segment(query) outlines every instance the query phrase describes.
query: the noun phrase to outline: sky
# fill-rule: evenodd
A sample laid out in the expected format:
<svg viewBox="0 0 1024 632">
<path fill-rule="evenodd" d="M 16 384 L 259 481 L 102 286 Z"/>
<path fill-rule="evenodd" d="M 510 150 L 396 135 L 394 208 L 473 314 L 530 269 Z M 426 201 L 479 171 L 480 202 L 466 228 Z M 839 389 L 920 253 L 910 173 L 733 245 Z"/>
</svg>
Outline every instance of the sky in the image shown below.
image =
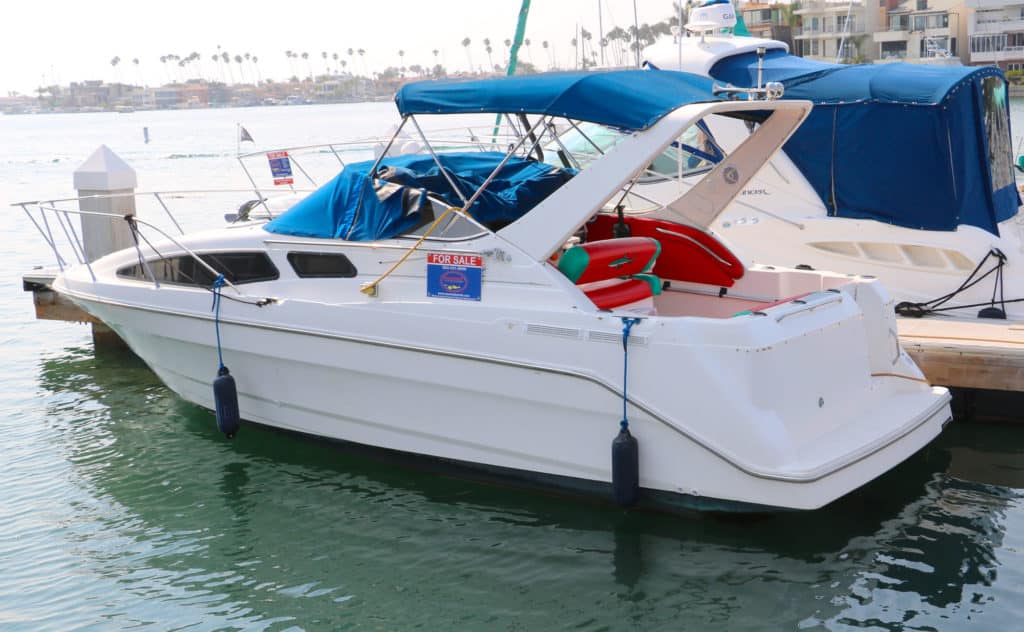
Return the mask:
<svg viewBox="0 0 1024 632">
<path fill-rule="evenodd" d="M 289 60 L 284 51 L 309 52 L 309 65 L 315 74 L 326 71 L 321 52 L 327 52 L 334 69 L 333 52 L 349 62 L 348 70 L 363 74 L 391 66 L 434 65 L 433 49 L 439 50 L 437 60 L 451 72 L 488 65 L 483 38 L 491 38 L 493 63 L 504 63 L 504 40 L 513 38 L 521 0 L 275 0 L 177 0 L 171 3 L 140 0 L 20 0 L 5 4 L 0 43 L 0 97 L 15 92 L 31 95 L 41 86 L 94 79 L 155 86 L 167 82 L 177 70 L 177 62 L 160 63 L 160 56 L 201 54 L 197 69 L 207 79 L 228 79 L 224 64 L 216 64 L 210 59 L 216 52 L 257 56 L 259 65 L 230 63 L 233 80 L 251 82 L 254 74 L 279 81 L 309 74 L 306 61 Z M 600 5 L 605 33 L 615 25 L 625 28 L 633 23 L 633 0 L 532 0 L 526 34 L 533 44 L 519 56 L 545 70 L 553 59 L 562 67 L 572 64 L 573 48 L 570 43 L 579 25 L 597 35 Z M 636 0 L 638 23 L 656 23 L 673 13 L 671 0 Z M 363 58 L 347 56 L 348 48 L 366 50 Z M 467 50 L 460 42 L 468 36 L 472 42 Z M 122 60 L 116 67 L 110 64 L 115 56 Z M 547 39 L 549 50 L 540 45 Z"/>
</svg>

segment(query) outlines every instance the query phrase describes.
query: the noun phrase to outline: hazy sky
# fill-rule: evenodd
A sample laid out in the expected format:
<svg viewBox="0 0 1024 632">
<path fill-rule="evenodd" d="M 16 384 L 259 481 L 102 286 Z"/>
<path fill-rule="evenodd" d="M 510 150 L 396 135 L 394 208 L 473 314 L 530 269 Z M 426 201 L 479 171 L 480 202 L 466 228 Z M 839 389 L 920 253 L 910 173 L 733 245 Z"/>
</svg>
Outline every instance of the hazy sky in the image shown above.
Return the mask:
<svg viewBox="0 0 1024 632">
<path fill-rule="evenodd" d="M 176 62 L 161 63 L 159 58 L 172 53 L 184 58 L 194 51 L 202 55 L 198 67 L 206 79 L 226 79 L 224 64 L 214 64 L 210 57 L 219 50 L 233 55 L 249 53 L 259 58 L 258 66 L 230 64 L 236 82 L 243 71 L 248 82 L 257 70 L 262 77 L 283 81 L 293 74 L 308 75 L 305 61 L 289 62 L 284 51 L 307 52 L 313 73 L 325 72 L 321 52 L 337 53 L 359 72 L 404 64 L 397 51 L 405 50 L 404 65 L 433 66 L 433 49 L 439 49 L 438 60 L 450 70 L 466 70 L 470 57 L 475 66 L 486 66 L 488 60 L 482 39 L 491 38 L 493 63 L 503 63 L 505 38 L 512 39 L 521 0 L 277 0 L 181 0 L 156 2 L 144 0 L 18 0 L 4 3 L 4 28 L 0 35 L 0 97 L 14 91 L 32 95 L 38 86 L 90 79 L 154 85 L 165 83 L 177 70 Z M 571 63 L 573 51 L 570 42 L 579 24 L 597 35 L 599 1 L 606 33 L 614 25 L 626 27 L 633 23 L 633 0 L 532 0 L 527 30 L 532 46 L 519 57 L 547 69 L 552 52 L 561 66 Z M 636 0 L 640 24 L 661 21 L 673 12 L 671 0 Z M 347 48 L 365 49 L 364 59 L 347 57 Z M 465 36 L 473 40 L 468 50 L 460 44 Z M 116 55 L 122 59 L 116 68 L 109 63 Z M 540 45 L 545 39 L 550 43 L 547 52 Z"/>
</svg>

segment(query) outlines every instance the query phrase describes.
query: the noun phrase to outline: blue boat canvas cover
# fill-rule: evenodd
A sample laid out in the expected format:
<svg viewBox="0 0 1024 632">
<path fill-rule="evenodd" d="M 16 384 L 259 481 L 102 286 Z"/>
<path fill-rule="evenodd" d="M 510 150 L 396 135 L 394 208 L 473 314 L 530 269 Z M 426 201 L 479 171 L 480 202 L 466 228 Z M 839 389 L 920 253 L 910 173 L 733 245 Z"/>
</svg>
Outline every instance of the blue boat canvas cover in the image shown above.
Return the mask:
<svg viewBox="0 0 1024 632">
<path fill-rule="evenodd" d="M 265 226 L 268 232 L 300 236 L 365 241 L 390 238 L 410 231 L 433 218 L 426 215 L 425 192 L 429 191 L 454 207 L 463 203 L 431 155 L 416 154 L 385 158 L 381 161 L 374 179 L 369 172 L 376 161 L 366 161 L 347 165 L 340 174 Z M 572 177 L 572 171 L 512 156 L 498 174 L 468 210 L 471 216 L 482 224 L 499 224 L 515 221 Z M 461 193 L 467 197 L 479 188 L 507 155 L 497 152 L 438 153 L 438 159 Z"/>
<path fill-rule="evenodd" d="M 540 114 L 585 121 L 631 130 L 647 129 L 670 111 L 687 104 L 720 101 L 712 92 L 712 81 L 706 78 L 682 72 L 649 70 L 622 70 L 605 72 L 571 72 L 516 76 L 506 78 L 468 81 L 425 81 L 404 85 L 396 95 L 396 105 L 403 116 L 422 114 L 509 113 Z"/>
<path fill-rule="evenodd" d="M 1003 73 L 995 67 L 944 67 L 903 64 L 843 65 L 812 61 L 773 50 L 764 59 L 764 80 L 784 83 L 786 98 L 810 100 L 816 104 L 808 119 L 784 146 L 786 153 L 808 179 L 833 216 L 876 220 L 906 227 L 933 230 L 955 230 L 958 225 L 973 225 L 998 235 L 998 223 L 1015 215 L 1020 203 L 1012 170 L 1009 107 Z M 722 59 L 709 72 L 716 80 L 743 87 L 756 85 L 758 61 L 755 52 Z"/>
</svg>

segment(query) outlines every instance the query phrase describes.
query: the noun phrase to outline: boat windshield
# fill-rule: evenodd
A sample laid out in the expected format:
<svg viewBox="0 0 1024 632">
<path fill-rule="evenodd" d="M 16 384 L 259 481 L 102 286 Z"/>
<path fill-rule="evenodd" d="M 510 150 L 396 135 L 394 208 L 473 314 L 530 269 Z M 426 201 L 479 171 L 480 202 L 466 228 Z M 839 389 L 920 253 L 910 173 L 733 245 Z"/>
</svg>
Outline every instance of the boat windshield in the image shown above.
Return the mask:
<svg viewBox="0 0 1024 632">
<path fill-rule="evenodd" d="M 721 160 L 724 154 L 706 125 L 701 121 L 687 129 L 679 139 L 663 151 L 648 167 L 640 181 L 683 177 L 708 170 Z M 571 166 L 584 169 L 592 162 L 621 142 L 630 132 L 588 122 L 581 122 L 560 134 L 558 140 L 546 144 L 544 153 L 546 162 L 554 166 L 563 166 L 559 153 L 568 152 L 575 164 Z"/>
</svg>

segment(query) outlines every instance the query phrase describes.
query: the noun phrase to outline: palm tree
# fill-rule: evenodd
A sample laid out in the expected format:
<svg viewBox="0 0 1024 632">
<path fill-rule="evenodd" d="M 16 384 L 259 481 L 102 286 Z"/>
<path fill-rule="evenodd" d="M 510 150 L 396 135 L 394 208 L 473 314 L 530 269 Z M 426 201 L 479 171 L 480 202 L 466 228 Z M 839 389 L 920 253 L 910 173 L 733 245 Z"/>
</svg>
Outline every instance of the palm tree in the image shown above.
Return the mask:
<svg viewBox="0 0 1024 632">
<path fill-rule="evenodd" d="M 261 74 L 258 67 L 258 57 L 254 54 L 251 59 L 256 75 L 257 84 L 262 83 Z"/>
<path fill-rule="evenodd" d="M 328 61 L 328 54 L 326 51 L 322 51 L 321 55 L 323 60 L 324 60 L 325 66 L 325 73 L 326 75 L 330 75 L 330 67 Z"/>
<path fill-rule="evenodd" d="M 546 51 L 548 51 L 549 65 L 549 70 L 553 69 L 555 66 L 553 55 L 553 51 L 549 47 L 549 42 L 545 39 L 542 43 L 542 48 Z"/>
<path fill-rule="evenodd" d="M 294 52 L 290 50 L 286 50 L 285 53 L 288 60 L 289 68 L 292 76 L 296 74 L 293 60 L 296 56 Z"/>
<path fill-rule="evenodd" d="M 491 54 L 493 50 L 491 46 L 490 38 L 484 38 L 483 41 L 488 56 L 489 62 L 489 68 L 493 69 L 494 66 Z"/>
<path fill-rule="evenodd" d="M 473 71 L 473 65 L 470 48 L 471 41 L 469 37 L 465 37 L 461 43 L 466 53 L 469 64 L 469 72 L 472 73 Z"/>
<path fill-rule="evenodd" d="M 115 72 L 115 82 L 120 83 L 119 77 L 118 79 L 119 74 L 117 70 L 117 67 L 120 62 L 120 56 L 116 56 L 111 59 L 110 63 Z"/>
<path fill-rule="evenodd" d="M 574 65 L 577 69 L 579 66 L 579 54 L 578 39 L 575 37 L 571 39 L 570 44 L 574 49 Z"/>
<path fill-rule="evenodd" d="M 523 40 L 523 44 L 527 47 L 528 52 L 528 56 L 531 64 L 533 64 L 531 45 L 531 41 L 528 37 Z"/>
<path fill-rule="evenodd" d="M 307 63 L 308 76 L 311 81 L 313 77 L 311 66 L 309 63 L 309 56 L 308 52 L 303 52 L 300 57 Z"/>
<path fill-rule="evenodd" d="M 368 76 L 365 59 L 364 54 L 365 56 L 365 49 L 359 48 L 357 52 L 361 59 L 364 67 L 364 76 Z"/>
<path fill-rule="evenodd" d="M 336 75 L 338 73 L 339 65 L 339 55 L 336 51 L 332 54 L 332 58 L 335 64 L 335 71 Z"/>
<path fill-rule="evenodd" d="M 137 57 L 132 59 L 132 62 L 136 69 L 137 76 L 139 81 L 139 87 L 144 85 L 141 74 L 140 68 L 139 67 L 140 61 Z"/>
<path fill-rule="evenodd" d="M 242 55 L 235 54 L 234 61 L 239 65 L 240 75 L 240 80 L 244 85 L 245 79 L 244 68 L 242 64 L 243 63 L 243 59 Z"/>
<path fill-rule="evenodd" d="M 399 65 L 404 75 L 405 70 L 404 63 L 404 57 L 405 51 L 400 49 L 398 52 L 400 59 L 400 63 Z"/>
<path fill-rule="evenodd" d="M 231 59 L 230 55 L 225 51 L 221 53 L 221 58 L 224 63 L 228 73 L 228 77 L 231 84 L 235 83 L 230 65 Z"/>
<path fill-rule="evenodd" d="M 165 75 L 167 78 L 168 83 L 172 82 L 169 73 L 168 75 L 166 63 L 168 61 L 168 57 L 165 55 L 159 58 L 162 64 L 164 65 Z"/>
</svg>

